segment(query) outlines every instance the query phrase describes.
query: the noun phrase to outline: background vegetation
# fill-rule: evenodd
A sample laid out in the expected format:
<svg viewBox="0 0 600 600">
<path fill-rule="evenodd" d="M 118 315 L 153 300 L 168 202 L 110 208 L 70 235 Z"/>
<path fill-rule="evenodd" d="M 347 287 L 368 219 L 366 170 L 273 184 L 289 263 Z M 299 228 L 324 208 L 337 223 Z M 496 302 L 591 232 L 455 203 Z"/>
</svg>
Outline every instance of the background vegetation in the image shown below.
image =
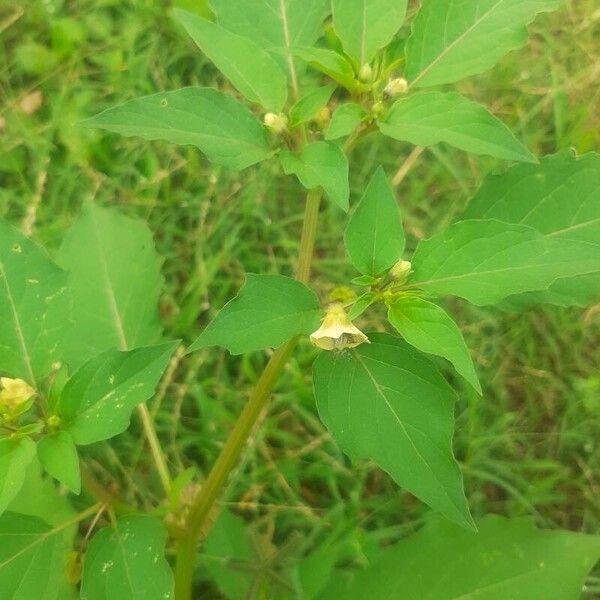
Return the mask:
<svg viewBox="0 0 600 600">
<path fill-rule="evenodd" d="M 161 308 L 167 336 L 190 342 L 238 288 L 245 272 L 292 274 L 304 204 L 294 180 L 280 175 L 275 161 L 236 174 L 211 167 L 197 150 L 121 137 L 77 127 L 77 121 L 128 98 L 194 84 L 227 86 L 168 15 L 169 2 L 146 0 L 3 0 L 0 4 L 0 214 L 54 249 L 85 198 L 148 220 L 164 262 L 165 291 Z M 457 411 L 456 453 L 464 471 L 466 488 L 473 514 L 533 515 L 540 525 L 598 533 L 600 522 L 600 305 L 586 310 L 543 308 L 519 314 L 479 308 L 457 301 L 448 307 L 461 324 L 485 390 L 480 400 L 464 385 Z M 426 509 L 380 471 L 365 463 L 352 468 L 317 419 L 308 372 L 315 351 L 306 341 L 295 354 L 277 388 L 268 415 L 228 488 L 226 503 L 260 532 L 248 563 L 234 568 L 268 570 L 276 561 L 294 560 L 319 540 L 335 539 L 360 561 L 359 547 L 417 528 Z M 600 10 L 595 0 L 567 0 L 564 10 L 542 16 L 533 24 L 527 47 L 504 58 L 491 73 L 462 82 L 458 90 L 483 103 L 507 123 L 532 150 L 541 155 L 572 146 L 580 153 L 600 148 Z M 213 347 L 188 357 L 178 352 L 156 399 L 150 402 L 171 463 L 205 472 L 213 462 L 266 358 L 260 354 L 239 358 Z M 351 173 L 354 201 L 379 162 L 394 178 L 411 245 L 441 228 L 461 211 L 485 174 L 504 165 L 442 147 L 421 152 L 379 136 L 362 141 L 352 158 Z M 89 448 L 87 462 L 98 479 L 131 502 L 150 507 L 159 499 L 159 489 L 136 422 L 128 433 Z M 343 213 L 327 202 L 321 216 L 314 281 L 322 297 L 351 277 L 342 246 Z M 590 577 L 587 598 L 600 598 L 600 577 Z M 199 11 L 201 2 L 186 0 L 177 5 Z"/>
</svg>

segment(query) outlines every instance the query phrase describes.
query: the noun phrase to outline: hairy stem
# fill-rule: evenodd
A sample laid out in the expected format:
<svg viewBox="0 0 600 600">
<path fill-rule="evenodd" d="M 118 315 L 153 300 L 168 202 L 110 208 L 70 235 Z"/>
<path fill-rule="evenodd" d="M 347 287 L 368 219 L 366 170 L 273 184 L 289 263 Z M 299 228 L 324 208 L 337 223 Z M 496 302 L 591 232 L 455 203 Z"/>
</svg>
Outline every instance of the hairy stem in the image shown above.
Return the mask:
<svg viewBox="0 0 600 600">
<path fill-rule="evenodd" d="M 275 384 L 298 340 L 294 338 L 275 351 L 269 360 L 215 463 L 190 509 L 185 536 L 178 541 L 175 574 L 175 600 L 191 600 L 193 577 L 197 541 L 200 535 L 205 535 L 209 519 L 232 470 L 238 462 L 240 456 L 261 415 Z M 309 279 L 313 253 L 321 194 L 321 190 L 310 190 L 307 196 L 300 246 L 296 278 L 305 284 Z"/>
</svg>

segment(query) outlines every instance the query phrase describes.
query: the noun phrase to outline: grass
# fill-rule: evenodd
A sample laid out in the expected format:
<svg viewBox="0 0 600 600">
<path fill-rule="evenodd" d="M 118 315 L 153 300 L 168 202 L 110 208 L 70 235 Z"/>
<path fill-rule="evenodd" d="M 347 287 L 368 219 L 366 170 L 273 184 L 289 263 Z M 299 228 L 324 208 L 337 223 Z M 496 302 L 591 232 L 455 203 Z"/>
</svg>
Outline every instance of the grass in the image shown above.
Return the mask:
<svg viewBox="0 0 600 600">
<path fill-rule="evenodd" d="M 291 273 L 294 267 L 304 202 L 292 180 L 278 175 L 275 163 L 236 174 L 213 168 L 195 150 L 127 139 L 78 127 L 77 121 L 119 101 L 159 90 L 194 84 L 227 86 L 166 15 L 168 3 L 145 0 L 33 0 L 0 6 L 0 215 L 32 229 L 34 237 L 54 250 L 83 200 L 89 198 L 148 220 L 164 260 L 165 292 L 161 307 L 167 336 L 190 341 L 238 288 L 246 271 Z M 455 448 L 462 465 L 473 514 L 534 515 L 540 525 L 592 532 L 600 530 L 600 310 L 541 308 L 517 315 L 455 302 L 448 306 L 462 325 L 484 386 L 484 399 L 476 399 L 460 381 Z M 265 421 L 231 483 L 224 502 L 262 528 L 272 543 L 283 544 L 301 532 L 295 556 L 333 535 L 345 540 L 348 555 L 360 561 L 356 526 L 370 533 L 360 541 L 393 539 L 417 526 L 425 513 L 421 505 L 368 463 L 353 467 L 331 441 L 316 416 L 308 372 L 316 351 L 304 342 L 285 370 Z M 509 124 L 531 149 L 542 155 L 573 145 L 580 152 L 599 148 L 600 14 L 594 0 L 568 0 L 565 10 L 537 19 L 527 47 L 504 58 L 492 72 L 459 84 L 458 90 L 484 103 Z M 213 348 L 188 357 L 179 354 L 152 408 L 174 473 L 192 465 L 203 474 L 211 466 L 266 358 L 258 354 L 235 359 Z M 444 148 L 423 151 L 396 189 L 412 248 L 418 240 L 439 230 L 460 212 L 485 174 L 504 165 Z M 90 449 L 88 458 L 98 477 L 133 501 L 150 508 L 161 497 L 139 440 L 139 425 L 135 422 L 130 433 Z M 353 275 L 345 261 L 341 238 L 343 219 L 339 210 L 327 204 L 322 210 L 313 283 L 322 297 Z M 372 139 L 358 146 L 351 169 L 354 200 L 378 163 L 393 175 L 412 152 L 409 146 Z M 600 576 L 590 578 L 586 598 L 600 598 Z M 361 325 L 381 328 L 374 317 Z"/>
</svg>

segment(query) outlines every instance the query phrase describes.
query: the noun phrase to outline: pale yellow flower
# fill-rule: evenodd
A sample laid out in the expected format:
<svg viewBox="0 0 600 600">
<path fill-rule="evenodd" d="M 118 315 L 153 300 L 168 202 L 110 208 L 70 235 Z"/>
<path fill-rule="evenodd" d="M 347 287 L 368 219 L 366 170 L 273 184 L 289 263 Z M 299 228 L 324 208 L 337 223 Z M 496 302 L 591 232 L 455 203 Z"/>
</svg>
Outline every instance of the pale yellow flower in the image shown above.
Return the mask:
<svg viewBox="0 0 600 600">
<path fill-rule="evenodd" d="M 264 125 L 278 135 L 283 133 L 287 130 L 288 124 L 288 119 L 286 115 L 282 113 L 278 114 L 270 112 L 264 115 L 263 121 Z"/>
<path fill-rule="evenodd" d="M 31 398 L 36 393 L 34 389 L 21 379 L 14 379 L 6 377 L 0 377 L 0 408 L 3 407 L 10 409 L 16 408 Z"/>
<path fill-rule="evenodd" d="M 389 80 L 384 90 L 384 95 L 393 98 L 403 94 L 407 92 L 408 88 L 408 83 L 406 79 L 402 78 L 395 78 Z"/>
<path fill-rule="evenodd" d="M 347 348 L 352 348 L 364 343 L 369 343 L 367 336 L 360 331 L 348 318 L 342 304 L 335 303 L 330 305 L 324 318 L 321 327 L 313 333 L 310 337 L 312 344 L 324 350 L 341 350 Z"/>
</svg>

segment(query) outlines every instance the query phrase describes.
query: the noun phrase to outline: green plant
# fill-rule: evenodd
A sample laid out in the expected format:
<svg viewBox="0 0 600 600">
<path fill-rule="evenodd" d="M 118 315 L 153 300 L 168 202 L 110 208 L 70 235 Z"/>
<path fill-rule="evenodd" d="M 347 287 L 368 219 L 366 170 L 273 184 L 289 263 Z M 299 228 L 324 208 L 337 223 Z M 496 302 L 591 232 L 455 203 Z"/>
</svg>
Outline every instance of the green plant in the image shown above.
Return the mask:
<svg viewBox="0 0 600 600">
<path fill-rule="evenodd" d="M 195 145 L 216 165 L 238 170 L 271 159 L 308 190 L 296 276 L 249 274 L 241 292 L 213 320 L 188 351 L 219 345 L 236 355 L 276 347 L 215 465 L 197 490 L 186 470 L 172 479 L 145 403 L 152 395 L 178 343 L 162 341 L 157 302 L 161 287 L 160 262 L 146 226 L 89 202 L 66 236 L 53 264 L 41 249 L 5 222 L 0 223 L 0 317 L 2 437 L 0 444 L 0 510 L 10 509 L 0 519 L 0 589 L 12 598 L 56 597 L 69 592 L 62 576 L 77 523 L 91 518 L 90 531 L 105 511 L 110 524 L 98 530 L 83 549 L 82 599 L 172 597 L 172 576 L 164 557 L 167 534 L 176 551 L 175 598 L 190 598 L 198 541 L 208 534 L 224 487 L 262 413 L 274 384 L 300 339 L 310 336 L 321 351 L 312 370 L 319 415 L 341 448 L 353 459 L 370 458 L 427 505 L 464 529 L 437 519 L 393 548 L 372 552 L 369 568 L 328 580 L 337 559 L 334 548 L 318 548 L 289 574 L 284 560 L 274 559 L 270 569 L 287 577 L 241 573 L 234 579 L 216 560 L 212 575 L 227 595 L 261 597 L 361 597 L 460 598 L 574 597 L 600 552 L 598 538 L 535 530 L 530 523 L 487 517 L 475 523 L 470 514 L 451 445 L 455 394 L 426 355 L 446 358 L 477 393 L 482 391 L 460 329 L 435 301 L 445 295 L 461 297 L 476 305 L 550 303 L 582 306 L 599 298 L 600 158 L 593 153 L 577 158 L 567 151 L 538 160 L 485 108 L 453 92 L 421 91 L 481 72 L 524 41 L 524 26 L 539 12 L 559 7 L 557 0 L 423 2 L 407 41 L 396 35 L 404 21 L 406 5 L 397 1 L 333 1 L 333 28 L 326 28 L 326 45 L 315 46 L 330 10 L 323 0 L 269 2 L 213 0 L 216 23 L 180 10 L 176 15 L 188 33 L 243 97 L 263 113 L 263 123 L 233 95 L 208 88 L 188 88 L 133 100 L 95 116 L 86 124 L 124 134 Z M 408 262 L 396 199 L 381 168 L 375 172 L 348 222 L 343 239 L 358 276 L 351 283 L 360 293 L 341 287 L 322 303 L 308 285 L 322 194 L 344 211 L 349 205 L 348 156 L 359 140 L 377 131 L 392 138 L 424 146 L 444 142 L 465 151 L 524 162 L 486 180 L 461 219 L 419 246 Z M 137 406 L 164 492 L 164 501 L 146 512 L 103 489 L 79 463 L 77 447 L 108 439 L 125 430 Z M 18 497 L 28 465 L 35 470 L 37 462 L 76 495 L 82 485 L 97 500 L 56 524 L 51 518 L 19 513 Z M 217 558 L 225 545 L 240 562 L 253 542 L 235 515 L 224 511 L 205 544 Z M 364 335 L 349 320 L 384 305 L 390 324 L 402 337 L 380 332 Z M 444 561 L 448 554 L 457 557 L 450 570 Z M 70 571 L 70 583 L 78 581 L 76 564 Z M 324 85 L 318 71 L 333 81 Z"/>
</svg>

